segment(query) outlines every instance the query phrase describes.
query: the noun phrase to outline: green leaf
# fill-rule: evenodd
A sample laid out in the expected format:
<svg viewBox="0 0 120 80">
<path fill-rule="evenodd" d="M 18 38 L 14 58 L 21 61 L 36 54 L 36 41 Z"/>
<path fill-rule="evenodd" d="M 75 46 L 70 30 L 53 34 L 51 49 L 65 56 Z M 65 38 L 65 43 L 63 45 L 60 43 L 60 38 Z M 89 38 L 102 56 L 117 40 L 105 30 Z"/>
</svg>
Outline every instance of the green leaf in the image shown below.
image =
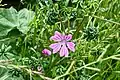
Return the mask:
<svg viewBox="0 0 120 80">
<path fill-rule="evenodd" d="M 0 65 L 0 80 L 1 80 L 1 76 L 2 77 L 6 74 L 7 70 L 8 69 L 2 68 Z"/>
<path fill-rule="evenodd" d="M 27 9 L 23 9 L 19 11 L 18 14 L 19 22 L 19 26 L 16 28 L 20 29 L 18 30 L 21 31 L 21 32 L 26 34 L 30 27 L 28 27 L 28 26 L 31 21 L 32 19 L 33 21 L 34 16 L 34 12 L 32 11 L 28 11 Z"/>
<path fill-rule="evenodd" d="M 6 80 L 9 76 L 10 75 L 5 75 L 1 77 L 0 80 Z"/>
<path fill-rule="evenodd" d="M 73 0 L 72 3 L 75 3 L 79 0 Z"/>
<path fill-rule="evenodd" d="M 12 7 L 8 9 L 0 9 L 0 36 L 4 36 L 8 34 L 8 31 L 9 33 L 12 29 L 16 28 L 23 33 L 26 34 L 29 29 L 28 24 L 29 26 L 29 23 L 33 20 L 34 16 L 34 12 L 32 11 L 28 11 L 27 9 L 23 9 L 18 12 Z"/>
<path fill-rule="evenodd" d="M 4 36 L 8 34 L 7 33 L 13 29 L 14 27 L 18 26 L 17 21 L 16 14 L 17 16 L 17 11 L 13 8 L 12 7 L 9 9 L 0 9 L 0 36 Z"/>
<path fill-rule="evenodd" d="M 0 68 L 0 70 L 1 72 L 0 72 L 0 80 L 24 80 L 21 74 L 19 75 L 19 77 L 16 76 L 12 76 L 12 73 L 9 73 L 8 70 L 5 70 L 4 68 Z M 1 71 L 2 70 L 2 71 Z"/>
</svg>

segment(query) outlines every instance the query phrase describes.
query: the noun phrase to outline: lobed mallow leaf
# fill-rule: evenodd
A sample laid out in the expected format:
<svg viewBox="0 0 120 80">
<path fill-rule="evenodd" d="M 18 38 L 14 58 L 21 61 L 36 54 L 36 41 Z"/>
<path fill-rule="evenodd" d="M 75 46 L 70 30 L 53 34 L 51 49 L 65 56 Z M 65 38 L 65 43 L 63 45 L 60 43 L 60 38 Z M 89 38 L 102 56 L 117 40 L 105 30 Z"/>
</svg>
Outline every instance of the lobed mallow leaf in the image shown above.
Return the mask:
<svg viewBox="0 0 120 80">
<path fill-rule="evenodd" d="M 9 8 L 11 9 L 0 9 L 0 36 L 4 36 L 8 34 L 7 33 L 13 29 L 13 28 L 18 26 L 17 21 L 17 17 L 16 19 L 17 15 L 16 17 L 17 13 L 17 11 L 13 8 Z"/>
<path fill-rule="evenodd" d="M 8 9 L 5 9 L 1 8 L 0 11 L 0 36 L 4 36 L 8 34 L 8 31 L 9 33 L 12 29 L 16 28 L 23 33 L 26 34 L 29 29 L 29 26 L 28 26 L 31 21 L 33 20 L 34 16 L 34 12 L 32 11 L 26 10 L 28 9 L 23 9 L 18 12 L 15 10 L 17 9 L 15 9 L 12 7 Z"/>
<path fill-rule="evenodd" d="M 30 11 L 26 9 L 23 9 L 18 12 L 18 17 L 19 21 L 18 19 L 19 23 L 19 26 L 16 27 L 20 30 L 18 31 L 20 31 L 25 34 L 27 33 L 30 27 L 29 28 L 29 23 L 33 20 L 34 16 L 34 12 L 32 11 Z"/>
</svg>

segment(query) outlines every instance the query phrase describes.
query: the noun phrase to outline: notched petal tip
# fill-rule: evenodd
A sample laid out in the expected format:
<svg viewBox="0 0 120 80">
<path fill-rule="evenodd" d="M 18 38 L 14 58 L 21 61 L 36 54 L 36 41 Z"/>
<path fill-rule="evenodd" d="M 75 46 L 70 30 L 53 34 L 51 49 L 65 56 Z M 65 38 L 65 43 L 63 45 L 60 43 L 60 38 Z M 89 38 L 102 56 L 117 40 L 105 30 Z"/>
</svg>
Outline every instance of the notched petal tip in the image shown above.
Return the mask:
<svg viewBox="0 0 120 80">
<path fill-rule="evenodd" d="M 59 35 L 57 34 L 61 35 L 61 33 L 57 31 L 55 31 L 55 35 Z"/>
<path fill-rule="evenodd" d="M 72 39 L 72 35 L 70 33 L 69 35 L 65 35 L 66 42 L 67 41 L 68 41 Z"/>
<path fill-rule="evenodd" d="M 53 36 L 49 39 L 54 41 L 57 42 L 62 41 L 60 40 L 62 39 L 57 36 Z"/>
<path fill-rule="evenodd" d="M 55 31 L 54 37 L 53 35 L 50 39 L 58 42 L 61 41 L 63 36 L 62 35 L 62 34 L 57 31 Z"/>
<path fill-rule="evenodd" d="M 75 52 L 75 44 L 72 42 L 67 42 L 67 45 L 68 49 L 69 49 L 74 52 Z"/>
</svg>

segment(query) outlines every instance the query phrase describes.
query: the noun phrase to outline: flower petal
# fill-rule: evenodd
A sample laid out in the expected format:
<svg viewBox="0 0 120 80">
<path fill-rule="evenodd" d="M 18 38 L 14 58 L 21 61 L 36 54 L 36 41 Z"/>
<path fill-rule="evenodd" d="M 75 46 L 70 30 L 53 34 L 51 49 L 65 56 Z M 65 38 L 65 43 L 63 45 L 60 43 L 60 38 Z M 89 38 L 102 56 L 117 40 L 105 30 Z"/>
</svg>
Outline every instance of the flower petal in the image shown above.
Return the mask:
<svg viewBox="0 0 120 80">
<path fill-rule="evenodd" d="M 75 44 L 72 42 L 67 42 L 67 46 L 71 51 L 75 52 L 75 47 L 74 49 Z"/>
<path fill-rule="evenodd" d="M 62 34 L 57 31 L 55 31 L 55 35 L 50 38 L 52 40 L 57 41 L 61 41 L 63 38 Z"/>
<path fill-rule="evenodd" d="M 55 30 L 55 35 L 58 35 L 60 38 L 62 35 L 60 32 L 56 31 Z"/>
<path fill-rule="evenodd" d="M 42 53 L 46 55 L 51 55 L 51 51 L 47 49 L 43 49 L 45 50 L 42 50 Z"/>
<path fill-rule="evenodd" d="M 61 48 L 61 44 L 59 43 L 53 43 L 55 44 L 51 44 L 49 47 L 53 49 L 53 53 L 57 53 L 60 49 Z"/>
<path fill-rule="evenodd" d="M 67 47 L 64 45 L 63 45 L 60 51 L 60 57 L 64 56 L 67 57 L 68 57 L 69 52 L 68 51 Z"/>
<path fill-rule="evenodd" d="M 57 36 L 55 35 L 54 37 L 53 35 L 50 39 L 55 41 L 58 42 L 62 40 Z"/>
<path fill-rule="evenodd" d="M 69 35 L 65 35 L 65 40 L 68 41 L 72 39 L 72 35 L 70 33 Z"/>
</svg>

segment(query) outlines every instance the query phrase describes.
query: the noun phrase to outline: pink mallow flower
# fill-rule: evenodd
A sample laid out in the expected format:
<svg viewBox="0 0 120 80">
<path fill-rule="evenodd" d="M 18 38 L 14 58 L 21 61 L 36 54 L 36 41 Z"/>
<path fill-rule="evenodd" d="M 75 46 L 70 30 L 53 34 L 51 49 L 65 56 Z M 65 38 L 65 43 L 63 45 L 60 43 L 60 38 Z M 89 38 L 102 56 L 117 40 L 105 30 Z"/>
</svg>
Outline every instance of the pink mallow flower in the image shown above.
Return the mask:
<svg viewBox="0 0 120 80">
<path fill-rule="evenodd" d="M 45 55 L 49 55 L 47 56 L 51 55 L 51 51 L 47 49 L 43 49 L 45 50 L 42 50 L 42 53 Z"/>
<path fill-rule="evenodd" d="M 72 35 L 71 34 L 65 35 L 62 34 L 57 31 L 55 31 L 54 37 L 53 35 L 50 39 L 55 41 L 56 43 L 51 44 L 49 47 L 53 49 L 53 53 L 55 53 L 59 52 L 61 58 L 63 56 L 68 57 L 69 54 L 68 49 L 74 52 L 75 52 L 75 47 L 74 49 L 75 45 L 73 42 L 68 42 L 72 39 Z"/>
</svg>

